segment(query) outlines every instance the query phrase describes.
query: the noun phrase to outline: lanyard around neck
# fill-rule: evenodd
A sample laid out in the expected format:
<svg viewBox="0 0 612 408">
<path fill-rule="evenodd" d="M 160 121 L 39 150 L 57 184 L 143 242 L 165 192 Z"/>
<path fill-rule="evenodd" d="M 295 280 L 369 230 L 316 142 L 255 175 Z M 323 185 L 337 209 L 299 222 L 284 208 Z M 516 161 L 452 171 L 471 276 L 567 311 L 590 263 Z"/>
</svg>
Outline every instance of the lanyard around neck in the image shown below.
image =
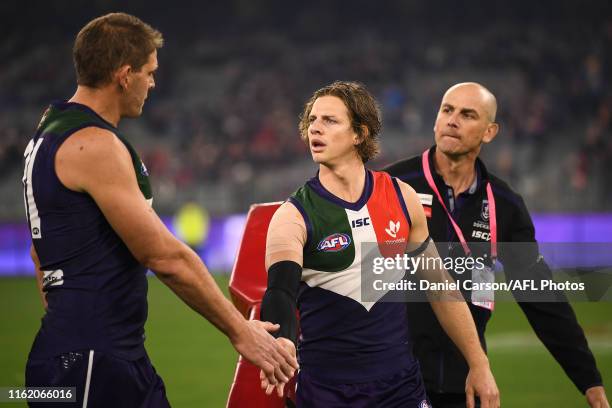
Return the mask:
<svg viewBox="0 0 612 408">
<path fill-rule="evenodd" d="M 461 230 L 446 206 L 434 181 L 429 162 L 429 155 L 430 149 L 427 149 L 422 155 L 422 164 L 425 177 L 430 187 L 436 195 L 438 200 L 448 217 L 463 248 L 466 255 L 471 255 L 471 251 L 465 239 Z M 493 262 L 497 259 L 497 234 L 496 209 L 494 197 L 490 183 L 487 181 L 486 187 L 489 210 L 489 221 L 491 249 L 491 256 Z"/>
</svg>

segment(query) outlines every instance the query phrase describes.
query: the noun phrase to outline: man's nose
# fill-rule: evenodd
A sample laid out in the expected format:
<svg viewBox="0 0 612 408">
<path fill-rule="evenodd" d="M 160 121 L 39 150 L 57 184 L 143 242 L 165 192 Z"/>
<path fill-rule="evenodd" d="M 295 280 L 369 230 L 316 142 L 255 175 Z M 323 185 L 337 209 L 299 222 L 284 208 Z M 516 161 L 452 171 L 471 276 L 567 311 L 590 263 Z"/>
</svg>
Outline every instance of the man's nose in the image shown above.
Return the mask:
<svg viewBox="0 0 612 408">
<path fill-rule="evenodd" d="M 309 124 L 309 133 L 315 135 L 321 134 L 321 128 L 317 120 L 314 121 Z"/>
</svg>

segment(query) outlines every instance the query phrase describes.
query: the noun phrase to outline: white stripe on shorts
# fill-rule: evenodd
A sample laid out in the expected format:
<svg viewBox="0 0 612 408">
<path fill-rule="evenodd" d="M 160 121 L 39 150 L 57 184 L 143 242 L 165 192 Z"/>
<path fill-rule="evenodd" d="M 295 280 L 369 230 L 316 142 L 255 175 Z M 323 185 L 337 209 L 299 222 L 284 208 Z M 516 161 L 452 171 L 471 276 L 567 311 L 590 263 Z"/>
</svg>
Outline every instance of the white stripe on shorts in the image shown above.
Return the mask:
<svg viewBox="0 0 612 408">
<path fill-rule="evenodd" d="M 94 350 L 90 350 L 89 353 L 88 367 L 87 371 L 84 395 L 82 408 L 87 408 L 89 390 L 91 377 L 93 362 Z"/>
</svg>

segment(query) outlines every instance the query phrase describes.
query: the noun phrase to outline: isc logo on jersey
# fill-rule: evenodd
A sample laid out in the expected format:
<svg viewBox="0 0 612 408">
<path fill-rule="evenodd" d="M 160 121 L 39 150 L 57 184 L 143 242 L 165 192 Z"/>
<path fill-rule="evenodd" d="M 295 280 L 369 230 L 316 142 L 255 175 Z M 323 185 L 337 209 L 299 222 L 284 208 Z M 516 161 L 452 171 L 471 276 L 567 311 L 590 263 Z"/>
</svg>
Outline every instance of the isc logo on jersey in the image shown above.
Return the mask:
<svg viewBox="0 0 612 408">
<path fill-rule="evenodd" d="M 490 241 L 490 233 L 488 232 L 473 230 L 472 235 L 473 238 L 482 239 L 486 241 Z"/>
<path fill-rule="evenodd" d="M 365 218 L 356 219 L 351 221 L 351 227 L 353 228 L 357 228 L 371 225 L 370 219 L 369 217 L 365 217 Z"/>
<path fill-rule="evenodd" d="M 343 250 L 347 248 L 351 243 L 351 239 L 349 235 L 342 233 L 335 233 L 328 236 L 319 242 L 317 248 L 319 251 L 330 252 L 338 252 Z"/>
</svg>

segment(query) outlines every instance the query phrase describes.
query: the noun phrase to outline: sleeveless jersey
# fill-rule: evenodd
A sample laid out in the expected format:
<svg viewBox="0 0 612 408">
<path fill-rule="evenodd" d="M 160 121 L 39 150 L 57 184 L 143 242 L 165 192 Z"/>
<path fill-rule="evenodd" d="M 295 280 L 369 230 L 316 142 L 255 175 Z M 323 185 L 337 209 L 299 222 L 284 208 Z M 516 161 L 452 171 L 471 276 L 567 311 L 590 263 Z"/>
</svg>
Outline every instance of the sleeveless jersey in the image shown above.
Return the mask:
<svg viewBox="0 0 612 408">
<path fill-rule="evenodd" d="M 288 198 L 303 215 L 307 230 L 307 241 L 304 248 L 303 269 L 297 303 L 300 316 L 301 333 L 298 350 L 301 368 L 329 381 L 351 382 L 370 381 L 416 365 L 409 342 L 406 302 L 386 302 L 382 299 L 362 299 L 362 261 L 377 256 L 390 256 L 389 249 L 403 254 L 409 237 L 410 219 L 398 183 L 386 173 L 366 170 L 365 186 L 361 198 L 353 204 L 338 198 L 324 188 L 316 176 Z"/>
<path fill-rule="evenodd" d="M 67 189 L 58 178 L 55 169 L 56 152 L 63 142 L 75 132 L 86 127 L 98 127 L 111 131 L 123 142 L 130 152 L 139 186 L 145 198 L 151 202 L 151 189 L 146 168 L 131 145 L 119 135 L 118 130 L 86 106 L 75 103 L 62 102 L 51 104 L 44 114 L 33 138 L 26 149 L 23 182 L 26 211 L 31 234 L 44 276 L 43 287 L 47 294 L 48 308 L 29 355 L 33 358 L 47 358 L 71 351 L 90 349 L 105 351 L 130 360 L 144 356 L 144 326 L 147 315 L 147 290 L 146 269 L 140 265 L 109 224 L 91 196 Z"/>
</svg>

